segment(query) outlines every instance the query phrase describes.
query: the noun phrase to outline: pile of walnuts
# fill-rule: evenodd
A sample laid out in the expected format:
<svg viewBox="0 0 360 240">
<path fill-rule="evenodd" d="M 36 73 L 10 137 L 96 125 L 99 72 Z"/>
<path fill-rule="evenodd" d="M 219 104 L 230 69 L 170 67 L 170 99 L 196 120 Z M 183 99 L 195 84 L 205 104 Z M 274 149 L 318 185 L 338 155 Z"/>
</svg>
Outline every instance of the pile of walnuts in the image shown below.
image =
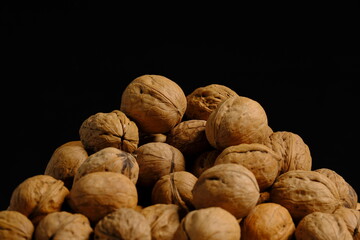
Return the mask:
<svg viewBox="0 0 360 240">
<path fill-rule="evenodd" d="M 45 240 L 52 239 L 103 240 L 107 239 L 180 240 L 209 239 L 213 240 L 282 239 L 330 239 L 343 240 L 360 239 L 360 211 L 357 193 L 341 176 L 329 168 L 312 169 L 312 157 L 308 146 L 298 134 L 285 131 L 273 131 L 269 125 L 266 113 L 262 106 L 255 100 L 242 96 L 224 85 L 214 84 L 198 88 L 186 96 L 180 86 L 168 78 L 158 75 L 143 75 L 131 81 L 123 91 L 119 108 L 109 112 L 99 112 L 85 119 L 79 128 L 79 139 L 65 143 L 55 149 L 44 170 L 44 174 L 31 177 L 19 184 L 12 193 L 8 209 L 0 211 L 0 239 L 24 239 Z"/>
</svg>

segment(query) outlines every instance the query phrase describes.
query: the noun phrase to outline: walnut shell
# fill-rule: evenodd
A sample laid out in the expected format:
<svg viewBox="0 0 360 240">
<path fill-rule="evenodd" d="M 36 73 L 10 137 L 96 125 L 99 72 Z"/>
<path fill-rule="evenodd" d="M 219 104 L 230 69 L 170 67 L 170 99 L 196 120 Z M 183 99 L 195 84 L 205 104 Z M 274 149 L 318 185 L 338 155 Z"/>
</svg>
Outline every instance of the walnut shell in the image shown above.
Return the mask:
<svg viewBox="0 0 360 240">
<path fill-rule="evenodd" d="M 46 167 L 44 174 L 49 175 L 57 179 L 62 180 L 67 188 L 71 189 L 75 173 L 80 166 L 85 160 L 89 156 L 83 145 L 80 141 L 70 141 L 58 147 L 53 153 Z"/>
<path fill-rule="evenodd" d="M 138 126 L 132 121 L 122 112 L 118 110 L 113 111 L 108 113 L 104 113 L 100 112 L 90 116 L 81 124 L 79 131 L 80 138 L 85 148 L 89 151 L 96 152 L 106 147 L 114 147 L 130 153 L 134 152 L 138 146 L 139 140 Z"/>
<path fill-rule="evenodd" d="M 177 229 L 180 224 L 181 216 L 179 215 L 180 209 L 178 205 L 172 204 L 155 204 L 146 207 L 141 210 L 141 212 L 145 217 L 149 223 L 151 228 L 151 232 L 152 240 L 172 240 L 175 233 Z"/>
<path fill-rule="evenodd" d="M 68 199 L 69 206 L 76 212 L 82 213 L 84 215 L 93 223 L 98 221 L 106 215 L 115 210 L 121 207 L 136 208 L 138 199 L 137 190 L 134 183 L 129 178 L 122 174 L 113 172 L 93 172 L 84 176 L 74 183 Z"/>
<path fill-rule="evenodd" d="M 185 155 L 192 155 L 196 156 L 212 148 L 208 141 L 206 137 L 205 130 L 206 120 L 187 120 L 181 122 L 177 125 L 168 133 L 166 143 L 170 144 L 178 149 Z"/>
<path fill-rule="evenodd" d="M 64 186 L 64 182 L 53 177 L 48 175 L 36 175 L 26 179 L 16 187 L 12 193 L 8 210 L 18 211 L 28 217 L 32 222 L 36 226 L 39 221 L 48 214 L 54 212 L 60 211 L 61 208 L 65 200 L 69 193 L 69 190 Z"/>
<path fill-rule="evenodd" d="M 197 180 L 195 176 L 189 172 L 185 171 L 178 171 L 163 176 L 157 181 L 152 190 L 152 203 L 155 204 L 159 203 L 168 204 L 174 204 L 178 205 L 183 208 L 188 209 L 193 209 L 192 199 L 193 200 L 192 190 Z"/>
<path fill-rule="evenodd" d="M 77 213 L 72 213 L 64 211 L 59 212 L 55 212 L 51 213 L 46 216 L 41 220 L 36 228 L 34 236 L 36 240 L 59 240 L 63 239 L 72 240 L 89 240 L 93 231 L 89 221 L 84 215 Z"/>
<path fill-rule="evenodd" d="M 352 236 L 347 229 L 347 227 L 343 219 L 335 214 L 320 212 L 314 212 L 305 216 L 299 223 L 295 231 L 295 236 L 296 240 L 307 240 L 311 239 L 322 240 L 353 240 Z"/>
<path fill-rule="evenodd" d="M 136 159 L 139 165 L 139 172 L 138 185 L 142 186 L 151 187 L 163 176 L 176 171 L 185 171 L 185 160 L 183 154 L 176 148 L 166 143 L 158 142 L 150 142 L 139 147 L 136 152 Z"/>
<path fill-rule="evenodd" d="M 193 189 L 193 203 L 196 209 L 211 207 L 221 207 L 233 214 L 237 219 L 245 217 L 256 205 L 260 195 L 259 190 L 259 186 L 253 173 L 245 167 L 239 164 L 227 163 L 213 166 L 202 173 L 199 177 Z"/>
<path fill-rule="evenodd" d="M 113 147 L 107 147 L 89 156 L 78 169 L 78 170 L 74 177 L 74 182 L 75 182 L 85 175 L 94 172 L 107 171 L 120 173 L 126 176 L 135 184 L 136 184 L 138 177 L 139 171 L 139 167 L 137 162 L 134 156 L 129 153 Z"/>
<path fill-rule="evenodd" d="M 353 209 L 352 209 L 345 207 L 339 207 L 341 208 L 336 209 L 334 213 L 336 215 L 340 216 L 345 222 L 348 229 L 354 240 L 360 240 L 360 211 Z"/>
<path fill-rule="evenodd" d="M 270 141 L 266 145 L 274 150 L 278 154 L 282 157 L 282 161 L 280 173 L 284 173 L 288 171 L 295 170 L 305 170 L 310 171 L 312 166 L 312 159 L 310 151 L 308 146 L 299 135 L 291 132 L 283 131 L 273 132 L 270 136 Z"/>
<path fill-rule="evenodd" d="M 341 204 L 339 193 L 334 183 L 328 178 L 322 174 L 314 171 L 297 170 L 293 170 L 282 174 L 277 178 L 272 186 L 270 193 L 271 201 L 279 204 L 287 208 L 294 220 L 294 221 L 298 221 L 308 214 L 316 211 L 330 213 L 334 212 Z"/>
<path fill-rule="evenodd" d="M 192 166 L 191 167 L 191 172 L 197 177 L 199 177 L 203 171 L 204 172 L 207 169 L 213 166 L 216 159 L 221 152 L 220 150 L 214 149 L 215 150 L 206 151 L 199 155 L 195 160 Z"/>
<path fill-rule="evenodd" d="M 333 170 L 326 168 L 319 168 L 321 169 L 316 169 L 315 171 L 325 175 L 326 176 L 332 180 L 337 188 L 344 207 L 355 209 L 356 209 L 358 198 L 357 194 L 350 184 L 346 182 L 344 178 Z"/>
<path fill-rule="evenodd" d="M 212 111 L 214 111 L 221 102 L 227 99 L 232 96 L 236 96 L 238 94 L 228 87 L 223 85 L 217 84 L 212 84 L 202 87 L 196 88 L 193 92 L 186 96 L 187 100 L 187 106 L 185 114 L 189 119 L 194 119 L 207 120 Z"/>
<path fill-rule="evenodd" d="M 30 220 L 24 215 L 18 211 L 4 210 L 0 212 L 0 239 L 9 240 L 31 240 L 34 230 L 34 226 Z"/>
<path fill-rule="evenodd" d="M 277 240 L 282 240 L 291 239 L 295 231 L 295 225 L 290 214 L 287 209 L 280 205 L 275 203 L 263 203 L 256 206 L 241 222 L 241 239 L 244 240 L 262 239 Z"/>
<path fill-rule="evenodd" d="M 222 150 L 229 146 L 236 145 L 243 143 L 263 143 L 267 141 L 272 131 L 268 124 L 267 116 L 265 111 L 259 103 L 247 97 L 233 96 L 222 102 L 210 115 L 207 121 L 205 130 L 207 139 L 212 146 L 217 149 Z"/>
<path fill-rule="evenodd" d="M 131 208 L 119 208 L 112 212 L 107 215 L 99 221 L 96 225 L 94 229 L 94 240 L 108 240 L 112 239 L 133 240 L 151 240 L 151 230 L 150 225 L 144 215 L 137 211 Z"/>
<path fill-rule="evenodd" d="M 240 164 L 247 168 L 254 174 L 259 186 L 261 192 L 267 189 L 272 185 L 279 173 L 280 163 L 280 157 L 274 152 L 269 148 L 261 144 L 254 143 L 252 144 L 241 144 L 225 148 L 216 159 L 214 165 L 226 163 L 231 163 Z"/>
<path fill-rule="evenodd" d="M 218 207 L 208 207 L 210 208 L 205 208 L 191 211 L 182 219 L 178 229 L 176 231 L 174 239 L 181 240 L 196 239 L 203 240 L 201 239 L 214 240 L 239 240 L 241 235 L 240 225 L 235 217 L 227 211 L 222 208 Z"/>
<path fill-rule="evenodd" d="M 166 77 L 158 75 L 143 75 L 130 82 L 130 83 L 125 89 L 122 94 L 120 109 L 123 112 L 137 123 L 138 127 L 143 131 L 147 133 L 165 133 L 171 130 L 174 126 L 180 122 L 185 112 L 187 103 L 186 97 L 183 91 L 178 84 Z"/>
</svg>

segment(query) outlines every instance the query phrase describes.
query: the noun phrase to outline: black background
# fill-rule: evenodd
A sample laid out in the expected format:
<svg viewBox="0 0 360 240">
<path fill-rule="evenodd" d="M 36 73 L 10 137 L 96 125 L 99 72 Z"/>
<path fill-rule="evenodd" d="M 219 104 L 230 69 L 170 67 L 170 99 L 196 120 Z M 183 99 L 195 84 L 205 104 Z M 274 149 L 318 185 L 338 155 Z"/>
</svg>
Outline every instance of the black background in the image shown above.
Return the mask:
<svg viewBox="0 0 360 240">
<path fill-rule="evenodd" d="M 358 20 L 353 13 L 358 6 L 354 3 L 339 10 L 335 5 L 331 10 L 345 11 L 345 18 L 339 16 L 338 12 L 321 15 L 318 20 L 312 19 L 313 12 L 307 11 L 295 14 L 293 5 L 286 14 L 279 17 L 278 12 L 270 12 L 263 18 L 257 8 L 253 8 L 252 15 L 244 17 L 245 8 L 239 11 L 229 8 L 229 14 L 223 9 L 215 9 L 210 12 L 201 8 L 197 9 L 187 6 L 154 10 L 145 7 L 141 10 L 136 6 L 115 6 L 97 3 L 76 1 L 57 3 L 3 4 L 1 15 L 1 33 L 5 42 L 2 46 L 2 131 L 2 144 L 0 195 L 0 210 L 7 208 L 12 190 L 26 178 L 42 173 L 54 150 L 66 142 L 79 139 L 78 130 L 82 122 L 89 116 L 98 112 L 108 112 L 119 108 L 122 91 L 130 81 L 143 74 L 157 74 L 166 76 L 179 84 L 187 95 L 196 88 L 214 83 L 226 85 L 236 91 L 240 95 L 249 97 L 259 102 L 268 114 L 269 125 L 275 131 L 290 131 L 300 135 L 310 148 L 313 159 L 313 169 L 324 167 L 334 170 L 344 177 L 359 194 L 360 188 L 358 175 L 359 147 L 358 133 L 359 127 L 358 86 L 360 57 L 357 44 L 356 30 L 351 24 Z M 200 16 L 198 11 L 208 13 Z"/>
</svg>

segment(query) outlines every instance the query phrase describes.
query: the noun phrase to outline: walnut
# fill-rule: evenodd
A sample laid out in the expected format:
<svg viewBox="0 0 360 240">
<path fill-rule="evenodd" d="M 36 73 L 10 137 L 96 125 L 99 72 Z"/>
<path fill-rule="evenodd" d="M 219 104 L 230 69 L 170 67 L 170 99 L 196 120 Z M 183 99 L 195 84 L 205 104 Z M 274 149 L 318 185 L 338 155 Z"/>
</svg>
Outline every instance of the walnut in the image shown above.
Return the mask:
<svg viewBox="0 0 360 240">
<path fill-rule="evenodd" d="M 166 143 L 158 142 L 150 142 L 139 147 L 135 153 L 137 155 L 136 159 L 139 165 L 139 172 L 138 185 L 148 187 L 153 187 L 157 180 L 163 176 L 176 171 L 185 171 L 185 160 L 183 154 L 176 148 Z"/>
<path fill-rule="evenodd" d="M 360 211 L 360 203 L 357 203 L 356 210 Z"/>
<path fill-rule="evenodd" d="M 95 223 L 108 214 L 118 208 L 123 207 L 136 208 L 138 199 L 137 190 L 134 183 L 129 178 L 122 174 L 113 172 L 93 172 L 84 176 L 74 183 L 69 195 L 68 200 L 69 206 L 76 212 L 81 213 L 87 217 L 93 223 Z"/>
<path fill-rule="evenodd" d="M 69 193 L 69 190 L 64 186 L 64 182 L 53 177 L 48 175 L 36 175 L 26 179 L 16 187 L 12 193 L 8 210 L 18 211 L 28 217 L 32 222 L 36 226 L 39 221 L 48 214 L 54 212 L 60 211 L 61 208 L 65 200 Z"/>
<path fill-rule="evenodd" d="M 80 139 L 84 146 L 88 151 L 96 152 L 106 147 L 114 147 L 130 153 L 134 152 L 138 146 L 139 140 L 138 126 L 132 121 L 122 112 L 118 110 L 113 111 L 108 113 L 104 113 L 100 112 L 90 116 L 81 124 L 79 131 Z"/>
<path fill-rule="evenodd" d="M 348 229 L 354 240 L 360 240 L 360 211 L 353 209 L 352 209 L 345 207 L 341 207 L 337 209 L 336 209 L 334 213 L 336 215 L 340 216 L 345 222 Z"/>
<path fill-rule="evenodd" d="M 113 147 L 107 147 L 89 156 L 78 169 L 78 170 L 74 177 L 74 182 L 75 182 L 85 175 L 92 172 L 108 171 L 113 172 L 117 172 L 123 174 L 129 178 L 135 185 L 138 178 L 139 171 L 139 167 L 137 162 L 134 156 L 129 153 Z"/>
<path fill-rule="evenodd" d="M 151 230 L 150 225 L 144 215 L 137 211 L 131 208 L 126 208 L 122 207 L 108 214 L 97 223 L 94 229 L 94 240 L 107 240 L 111 239 L 134 240 L 151 240 Z"/>
<path fill-rule="evenodd" d="M 214 111 L 221 102 L 233 96 L 237 96 L 237 93 L 228 87 L 223 85 L 217 84 L 211 84 L 206 86 L 197 88 L 193 92 L 186 96 L 187 100 L 187 108 L 185 114 L 189 119 L 194 119 L 207 120 L 212 111 Z"/>
<path fill-rule="evenodd" d="M 225 148 L 221 153 L 216 159 L 214 165 L 226 163 L 233 163 L 240 164 L 249 169 L 255 176 L 259 186 L 261 192 L 267 189 L 272 185 L 279 173 L 280 163 L 280 157 L 274 152 L 269 148 L 261 144 L 254 143 L 252 144 L 241 144 Z"/>
<path fill-rule="evenodd" d="M 291 239 L 295 231 L 295 225 L 290 214 L 287 209 L 280 205 L 275 203 L 263 203 L 256 206 L 241 222 L 241 239 L 244 240 L 263 239 L 280 240 Z"/>
<path fill-rule="evenodd" d="M 233 96 L 222 102 L 210 115 L 207 121 L 205 130 L 207 139 L 212 146 L 217 149 L 222 150 L 229 146 L 236 145 L 243 143 L 263 143 L 267 141 L 272 131 L 268 124 L 267 116 L 265 111 L 259 103 L 247 97 Z"/>
<path fill-rule="evenodd" d="M 358 199 L 357 193 L 355 191 L 349 183 L 347 183 L 343 177 L 334 171 L 330 169 L 326 168 L 319 168 L 321 169 L 316 169 L 315 171 L 325 175 L 326 176 L 332 180 L 337 188 L 344 207 L 355 209 L 357 205 Z"/>
<path fill-rule="evenodd" d="M 334 183 L 328 178 L 322 174 L 314 171 L 297 170 L 293 170 L 282 174 L 275 181 L 271 188 L 270 193 L 271 201 L 279 204 L 287 208 L 294 220 L 294 221 L 298 221 L 308 214 L 316 211 L 330 213 L 334 212 L 341 204 L 339 193 Z"/>
<path fill-rule="evenodd" d="M 240 225 L 235 217 L 227 211 L 222 208 L 218 207 L 211 207 L 190 211 L 182 220 L 175 234 L 174 239 L 181 240 L 196 239 L 225 240 L 239 240 L 241 235 Z"/>
<path fill-rule="evenodd" d="M 24 215 L 18 211 L 4 210 L 0 212 L 0 239 L 9 240 L 31 240 L 34 230 L 34 226 L 30 220 Z"/>
<path fill-rule="evenodd" d="M 59 240 L 63 239 L 72 240 L 89 240 L 93 231 L 89 221 L 84 215 L 77 213 L 72 213 L 64 211 L 59 212 L 55 212 L 51 213 L 46 216 L 41 220 L 36 228 L 34 236 L 36 240 Z"/>
<path fill-rule="evenodd" d="M 245 217 L 255 206 L 257 203 L 260 195 L 259 190 L 259 186 L 253 173 L 245 167 L 239 164 L 226 163 L 213 166 L 202 173 L 195 184 L 193 190 L 193 203 L 196 209 L 210 207 L 221 207 L 233 214 L 237 219 Z"/>
<path fill-rule="evenodd" d="M 353 239 L 347 228 L 346 224 L 342 218 L 334 214 L 321 212 L 314 212 L 305 216 L 299 223 L 296 228 L 295 232 L 295 236 L 296 240 L 307 240 L 311 239 L 322 240 L 353 240 Z"/>
<path fill-rule="evenodd" d="M 143 75 L 133 80 L 125 89 L 122 94 L 120 109 L 123 112 L 137 123 L 138 127 L 143 131 L 147 133 L 165 133 L 171 130 L 174 126 L 180 122 L 185 112 L 187 103 L 186 97 L 183 91 L 178 84 L 168 78 L 158 75 Z"/>
<path fill-rule="evenodd" d="M 215 150 L 206 151 L 199 155 L 195 160 L 192 166 L 191 167 L 191 172 L 197 177 L 199 177 L 203 171 L 213 166 L 216 159 L 221 152 L 221 151 L 214 149 Z"/>
<path fill-rule="evenodd" d="M 151 228 L 151 232 L 152 240 L 172 240 L 175 233 L 177 229 L 180 224 L 181 219 L 180 210 L 179 206 L 174 204 L 156 204 L 145 207 L 140 211 L 145 217 L 149 223 Z"/>
<path fill-rule="evenodd" d="M 62 180 L 67 188 L 71 189 L 75 173 L 80 166 L 85 160 L 89 156 L 83 145 L 80 141 L 70 141 L 58 147 L 53 153 L 46 167 L 44 174 L 49 175 L 57 179 Z"/>
<path fill-rule="evenodd" d="M 152 134 L 150 133 L 146 133 L 139 131 L 139 146 L 143 145 L 150 142 L 166 142 L 167 136 L 166 134 L 160 133 L 156 133 Z"/>
</svg>

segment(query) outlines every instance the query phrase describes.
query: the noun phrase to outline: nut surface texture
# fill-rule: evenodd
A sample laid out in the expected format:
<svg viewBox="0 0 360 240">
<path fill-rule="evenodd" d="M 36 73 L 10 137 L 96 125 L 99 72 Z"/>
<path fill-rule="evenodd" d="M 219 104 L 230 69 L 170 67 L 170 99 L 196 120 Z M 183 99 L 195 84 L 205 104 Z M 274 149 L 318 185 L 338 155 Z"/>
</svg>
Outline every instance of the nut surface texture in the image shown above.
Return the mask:
<svg viewBox="0 0 360 240">
<path fill-rule="evenodd" d="M 0 239 L 9 240 L 31 240 L 34 230 L 34 226 L 30 220 L 24 215 L 18 211 L 4 210 L 0 212 Z"/>
</svg>

